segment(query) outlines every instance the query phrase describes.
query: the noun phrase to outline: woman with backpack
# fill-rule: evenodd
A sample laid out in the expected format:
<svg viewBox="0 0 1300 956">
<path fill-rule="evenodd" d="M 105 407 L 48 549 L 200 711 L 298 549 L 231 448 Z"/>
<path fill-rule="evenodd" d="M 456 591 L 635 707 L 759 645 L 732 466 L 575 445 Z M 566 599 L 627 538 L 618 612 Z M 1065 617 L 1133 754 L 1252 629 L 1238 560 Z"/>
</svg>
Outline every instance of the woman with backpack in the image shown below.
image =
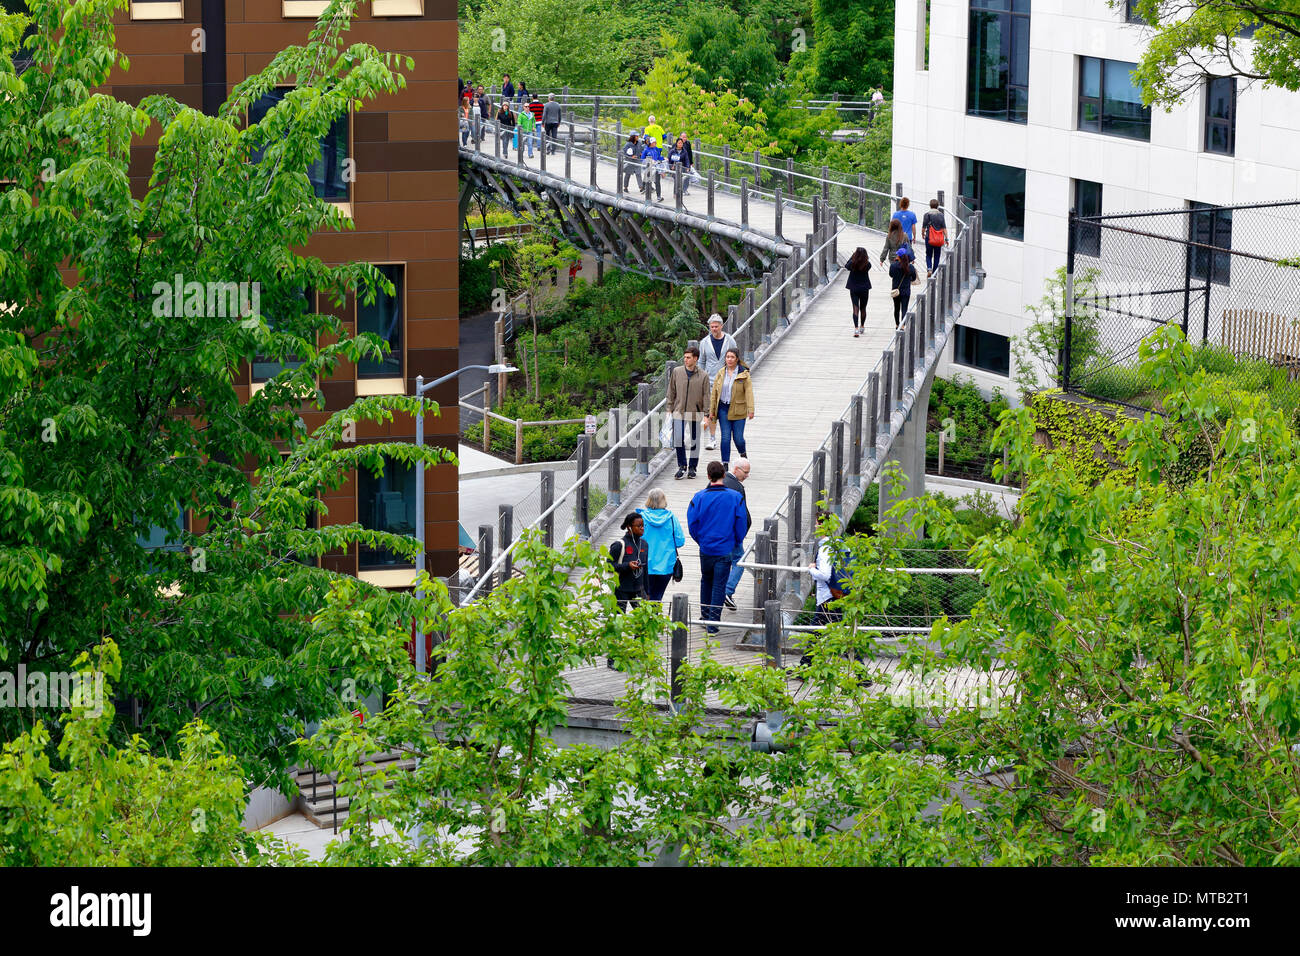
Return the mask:
<svg viewBox="0 0 1300 956">
<path fill-rule="evenodd" d="M 900 221 L 895 217 L 890 222 L 885 242 L 881 254 L 880 262 L 882 266 L 886 265 L 887 260 L 891 261 L 896 255 L 899 248 L 907 245 L 907 239 Z"/>
<path fill-rule="evenodd" d="M 663 155 L 658 141 L 650 132 L 650 127 L 647 127 L 640 159 L 643 165 L 645 178 L 644 185 L 647 200 L 649 202 L 653 176 L 653 185 L 656 195 L 656 200 L 662 200 L 662 186 L 661 182 Z"/>
<path fill-rule="evenodd" d="M 854 331 L 853 336 L 858 338 L 865 329 L 868 297 L 872 285 L 868 274 L 871 267 L 869 254 L 865 248 L 858 247 L 847 262 L 848 277 L 846 288 L 850 291 Z"/>
<path fill-rule="evenodd" d="M 898 249 L 897 255 L 889 270 L 891 281 L 891 296 L 893 300 L 894 319 L 896 328 L 900 326 L 902 318 L 906 316 L 910 298 L 912 283 L 918 280 L 909 247 L 903 246 Z"/>
<path fill-rule="evenodd" d="M 636 512 L 642 517 L 644 529 L 643 536 L 647 549 L 646 600 L 661 601 L 670 580 L 682 580 L 682 567 L 677 550 L 685 544 L 685 534 L 679 521 L 668 508 L 666 495 L 663 490 L 655 488 L 648 493 L 644 507 Z"/>
<path fill-rule="evenodd" d="M 921 231 L 926 250 L 926 279 L 938 268 L 942 248 L 946 245 L 946 221 L 942 212 L 939 208 L 939 203 L 937 199 L 931 199 L 929 205 L 931 210 L 922 217 Z"/>
</svg>

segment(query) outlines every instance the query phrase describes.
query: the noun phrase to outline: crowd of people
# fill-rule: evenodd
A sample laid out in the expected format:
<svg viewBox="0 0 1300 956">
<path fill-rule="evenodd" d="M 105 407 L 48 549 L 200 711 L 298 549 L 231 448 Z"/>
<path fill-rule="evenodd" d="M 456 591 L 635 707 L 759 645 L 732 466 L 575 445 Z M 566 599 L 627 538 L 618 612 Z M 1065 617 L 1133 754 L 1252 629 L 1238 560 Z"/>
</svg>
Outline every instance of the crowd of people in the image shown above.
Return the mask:
<svg viewBox="0 0 1300 956">
<path fill-rule="evenodd" d="M 921 281 L 915 266 L 914 248 L 917 242 L 917 218 L 910 208 L 910 198 L 903 197 L 891 218 L 880 256 L 880 265 L 888 269 L 895 327 L 899 327 L 909 308 L 912 285 Z M 848 274 L 846 286 L 850 293 L 854 337 L 860 337 L 865 330 L 866 309 L 872 284 L 869 275 L 871 263 L 869 254 L 865 248 L 857 247 L 846 264 Z M 942 250 L 947 243 L 946 221 L 937 199 L 931 199 L 930 208 L 920 222 L 920 241 L 924 242 L 926 259 L 925 274 L 926 280 L 938 268 Z"/>
</svg>

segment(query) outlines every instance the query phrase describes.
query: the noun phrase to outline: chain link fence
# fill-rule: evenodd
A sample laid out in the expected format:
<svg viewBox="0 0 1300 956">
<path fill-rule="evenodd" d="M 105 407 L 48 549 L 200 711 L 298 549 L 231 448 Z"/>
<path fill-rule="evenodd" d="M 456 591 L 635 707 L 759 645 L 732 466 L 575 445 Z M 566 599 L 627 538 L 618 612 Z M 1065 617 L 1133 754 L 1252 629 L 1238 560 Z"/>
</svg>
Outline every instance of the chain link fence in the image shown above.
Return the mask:
<svg viewBox="0 0 1300 956">
<path fill-rule="evenodd" d="M 1276 406 L 1294 414 L 1300 407 L 1300 199 L 1222 207 L 1197 204 L 1186 208 L 1081 217 L 1071 215 L 1067 272 L 1072 278 L 1059 382 L 1065 389 L 1139 408 L 1160 410 L 1161 397 L 1139 371 L 1139 348 L 1143 340 L 1162 327 L 1176 325 L 1195 348 L 1198 365 L 1231 387 L 1268 393 Z"/>
</svg>

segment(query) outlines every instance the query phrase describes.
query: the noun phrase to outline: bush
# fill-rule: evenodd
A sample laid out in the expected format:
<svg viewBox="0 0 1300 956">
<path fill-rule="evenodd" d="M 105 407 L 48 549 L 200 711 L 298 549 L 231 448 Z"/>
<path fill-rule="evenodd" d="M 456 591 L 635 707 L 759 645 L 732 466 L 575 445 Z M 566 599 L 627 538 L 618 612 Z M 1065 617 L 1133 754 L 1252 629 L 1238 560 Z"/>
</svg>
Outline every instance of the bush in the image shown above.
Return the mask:
<svg viewBox="0 0 1300 956">
<path fill-rule="evenodd" d="M 477 314 L 489 308 L 492 304 L 493 290 L 502 285 L 500 264 L 508 261 L 513 253 L 508 243 L 495 243 L 475 257 L 462 257 L 459 261 L 460 300 L 459 313 L 461 317 Z"/>
<path fill-rule="evenodd" d="M 946 420 L 951 419 L 955 440 L 948 441 L 945 448 L 945 474 L 985 481 L 993 480 L 992 466 L 997 456 L 989 447 L 1001 413 L 1010 407 L 1000 391 L 995 391 L 992 399 L 985 399 L 973 382 L 957 376 L 951 380 L 935 379 L 931 392 L 926 437 L 928 461 L 937 462 L 940 432 L 944 429 Z"/>
</svg>

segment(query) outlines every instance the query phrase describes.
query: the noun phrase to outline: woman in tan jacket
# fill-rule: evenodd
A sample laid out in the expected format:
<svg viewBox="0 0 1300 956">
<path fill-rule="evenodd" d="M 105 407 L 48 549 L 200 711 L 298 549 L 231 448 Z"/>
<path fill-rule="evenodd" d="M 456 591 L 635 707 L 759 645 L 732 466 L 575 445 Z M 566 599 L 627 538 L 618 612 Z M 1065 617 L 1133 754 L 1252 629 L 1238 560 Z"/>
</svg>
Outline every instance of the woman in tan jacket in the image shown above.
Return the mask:
<svg viewBox="0 0 1300 956">
<path fill-rule="evenodd" d="M 746 422 L 754 417 L 754 401 L 750 372 L 742 362 L 737 348 L 727 348 L 724 359 L 724 366 L 716 373 L 709 401 L 708 417 L 721 425 L 721 459 L 724 465 L 729 464 L 731 445 L 733 438 L 740 457 L 748 457 L 744 437 L 744 429 Z"/>
</svg>

